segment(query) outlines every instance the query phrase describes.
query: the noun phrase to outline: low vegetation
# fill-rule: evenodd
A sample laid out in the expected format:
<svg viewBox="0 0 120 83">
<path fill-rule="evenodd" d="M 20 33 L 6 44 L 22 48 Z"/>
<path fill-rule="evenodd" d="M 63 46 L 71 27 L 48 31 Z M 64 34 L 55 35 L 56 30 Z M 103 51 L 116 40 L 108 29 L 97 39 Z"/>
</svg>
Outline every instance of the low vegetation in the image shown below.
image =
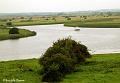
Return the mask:
<svg viewBox="0 0 120 83">
<path fill-rule="evenodd" d="M 15 27 L 15 26 L 11 20 L 9 21 L 5 20 L 8 22 L 1 22 L 1 19 L 0 21 L 0 40 L 14 39 L 17 39 L 25 37 L 34 36 L 36 35 L 36 32 L 24 29 L 20 29 Z M 10 29 L 10 27 L 11 27 L 11 28 Z"/>
<path fill-rule="evenodd" d="M 10 34 L 12 33 L 11 30 L 13 29 L 7 28 L 0 28 L 0 40 L 14 39 L 16 39 L 26 37 L 32 36 L 36 35 L 36 32 L 27 30 L 25 29 L 19 29 L 19 35 L 17 31 L 17 34 Z"/>
<path fill-rule="evenodd" d="M 120 28 L 120 23 L 114 22 L 73 22 L 71 23 L 65 23 L 64 26 L 77 27 L 81 27 L 94 28 Z"/>
<path fill-rule="evenodd" d="M 81 27 L 94 28 L 120 28 L 120 17 L 115 17 L 109 16 L 111 17 L 95 17 L 97 18 L 92 17 L 94 18 L 88 17 L 88 19 L 85 19 L 77 22 L 73 22 L 65 23 L 64 26 L 77 27 Z"/>
<path fill-rule="evenodd" d="M 96 15 L 91 16 L 87 15 L 89 16 L 84 16 L 85 15 L 81 16 L 41 16 L 25 17 L 26 16 L 22 17 L 14 17 L 14 20 L 13 17 L 9 18 L 6 20 L 6 18 L 4 19 L 0 19 L 0 25 L 4 25 L 11 26 L 11 25 L 18 26 L 23 26 L 36 25 L 40 25 L 55 24 L 64 24 L 65 26 L 76 27 L 82 27 L 97 28 L 120 28 L 120 16 L 118 15 L 119 16 L 109 15 L 110 16 L 106 15 L 108 16 L 102 15 L 100 15 L 96 16 L 98 15 L 94 16 Z M 10 21 L 7 21 L 8 20 Z"/>
<path fill-rule="evenodd" d="M 21 80 L 25 80 L 21 82 L 17 82 L 20 83 L 40 83 L 40 79 L 41 79 L 39 75 L 38 69 L 40 69 L 41 68 L 38 63 L 38 60 L 36 59 L 29 59 L 29 60 L 11 61 L 4 62 L 0 62 L 0 83 L 18 83 L 16 82 L 11 81 L 13 82 L 8 81 L 10 82 L 3 81 L 6 79 L 9 80 L 13 80 L 14 78 L 14 80 L 18 79 Z"/>
<path fill-rule="evenodd" d="M 61 83 L 93 83 L 119 83 L 120 81 L 120 54 L 118 53 L 116 54 L 102 54 L 92 55 L 92 58 L 88 58 L 86 61 L 86 62 L 79 64 L 76 69 L 75 69 L 73 73 L 69 74 L 66 76 L 65 77 Z M 40 74 L 39 70 L 42 69 L 42 66 L 38 64 L 39 60 L 37 59 L 30 59 L 26 60 L 20 60 L 10 61 L 0 62 L 0 83 L 6 83 L 2 80 L 5 79 L 9 79 L 7 80 L 14 79 L 25 80 L 22 82 L 19 83 L 42 83 L 44 82 L 41 82 L 42 76 L 42 74 L 40 77 Z"/>
<path fill-rule="evenodd" d="M 9 34 L 19 34 L 19 29 L 14 27 L 9 30 Z"/>
<path fill-rule="evenodd" d="M 119 53 L 117 54 L 102 54 L 92 55 L 94 56 L 86 61 L 86 62 L 79 65 L 77 70 L 71 74 L 67 75 L 63 81 L 63 83 L 79 83 L 77 82 L 82 83 L 119 83 L 120 81 L 120 76 L 119 78 L 120 74 L 120 55 Z"/>
<path fill-rule="evenodd" d="M 91 56 L 88 51 L 87 47 L 84 45 L 80 44 L 80 43 L 75 41 L 70 38 L 67 38 L 59 40 L 58 41 L 53 43 L 52 47 L 48 48 L 44 55 L 42 55 L 44 56 L 40 58 L 40 63 L 43 67 L 42 72 L 43 74 L 42 81 L 47 82 L 56 82 L 61 81 L 63 77 L 67 74 L 72 72 L 76 67 L 76 65 L 80 64 L 81 62 L 85 62 L 86 58 L 90 58 Z"/>
</svg>

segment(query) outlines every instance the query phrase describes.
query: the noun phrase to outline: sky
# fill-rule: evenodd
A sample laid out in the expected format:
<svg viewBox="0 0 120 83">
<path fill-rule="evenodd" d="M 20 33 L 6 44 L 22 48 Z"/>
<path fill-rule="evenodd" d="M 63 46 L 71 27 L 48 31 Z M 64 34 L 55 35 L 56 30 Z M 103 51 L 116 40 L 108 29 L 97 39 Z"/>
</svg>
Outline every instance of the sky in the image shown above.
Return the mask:
<svg viewBox="0 0 120 83">
<path fill-rule="evenodd" d="M 63 12 L 78 11 L 96 10 L 103 9 L 120 9 L 120 0 L 0 0 L 0 13 L 16 13 L 31 12 Z"/>
</svg>

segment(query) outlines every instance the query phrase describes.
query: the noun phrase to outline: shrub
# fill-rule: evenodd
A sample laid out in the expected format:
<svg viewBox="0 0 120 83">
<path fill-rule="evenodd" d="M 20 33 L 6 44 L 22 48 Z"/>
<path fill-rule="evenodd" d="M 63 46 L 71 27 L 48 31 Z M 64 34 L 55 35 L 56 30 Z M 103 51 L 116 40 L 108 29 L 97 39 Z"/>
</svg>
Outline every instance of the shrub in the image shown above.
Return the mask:
<svg viewBox="0 0 120 83">
<path fill-rule="evenodd" d="M 12 28 L 9 30 L 9 34 L 19 34 L 19 29 L 17 28 Z"/>
<path fill-rule="evenodd" d="M 10 27 L 12 26 L 12 22 L 7 22 L 6 25 Z"/>
<path fill-rule="evenodd" d="M 92 57 L 91 56 L 88 51 L 87 47 L 85 45 L 81 44 L 80 43 L 75 41 L 76 40 L 72 40 L 71 38 L 67 38 L 65 39 L 59 40 L 53 44 L 53 48 L 56 48 L 54 49 L 58 51 L 54 51 L 57 52 L 57 53 L 62 51 L 63 54 L 67 55 L 72 58 L 75 59 L 73 58 L 77 59 L 78 64 L 80 62 L 81 62 L 85 61 L 85 57 L 86 58 Z M 53 51 L 52 53 L 54 53 Z"/>
<path fill-rule="evenodd" d="M 68 16 L 67 20 L 71 20 L 70 16 L 69 18 Z"/>
<path fill-rule="evenodd" d="M 36 35 L 37 33 L 34 31 L 32 31 L 32 36 Z"/>
<path fill-rule="evenodd" d="M 2 29 L 6 28 L 6 26 L 2 24 L 0 24 L 0 29 Z"/>
<path fill-rule="evenodd" d="M 43 70 L 44 74 L 42 78 L 42 82 L 43 81 L 47 82 L 45 81 L 50 82 L 56 82 L 62 80 L 62 79 L 66 73 L 68 73 L 74 70 L 75 67 L 74 66 L 73 62 L 71 58 L 67 58 L 65 55 L 59 54 L 57 54 L 53 56 L 54 57 L 48 60 L 46 59 L 48 58 L 44 58 L 44 61 L 41 61 L 45 63 L 41 63 L 44 65 L 44 72 Z M 45 61 L 47 62 L 44 62 Z"/>
<path fill-rule="evenodd" d="M 58 67 L 58 69 L 55 69 L 64 74 L 67 73 L 71 72 L 74 68 L 74 64 L 73 63 L 74 61 L 70 58 L 69 58 L 65 55 L 59 53 L 54 55 L 49 59 L 49 57 L 43 57 L 39 60 L 41 60 L 41 63 L 44 67 L 45 72 L 49 70 L 51 66 L 51 65 L 56 64 Z"/>
<path fill-rule="evenodd" d="M 54 17 L 53 16 L 52 20 L 56 21 L 56 18 Z"/>
<path fill-rule="evenodd" d="M 42 80 L 42 81 L 49 82 L 56 82 L 61 81 L 62 77 L 63 77 L 61 73 L 55 70 L 54 69 L 54 65 L 53 68 L 48 71 L 43 75 Z"/>
<path fill-rule="evenodd" d="M 71 72 L 75 69 L 76 65 L 80 63 L 80 62 L 84 62 L 86 58 L 92 57 L 91 56 L 88 51 L 86 46 L 75 41 L 70 38 L 66 38 L 66 39 L 59 40 L 56 42 L 54 42 L 52 47 L 49 47 L 43 56 L 43 57 L 40 58 L 40 63 L 43 67 L 43 76 L 42 81 L 48 82 L 52 82 L 57 81 L 55 82 L 62 80 L 62 79 L 66 74 Z"/>
</svg>

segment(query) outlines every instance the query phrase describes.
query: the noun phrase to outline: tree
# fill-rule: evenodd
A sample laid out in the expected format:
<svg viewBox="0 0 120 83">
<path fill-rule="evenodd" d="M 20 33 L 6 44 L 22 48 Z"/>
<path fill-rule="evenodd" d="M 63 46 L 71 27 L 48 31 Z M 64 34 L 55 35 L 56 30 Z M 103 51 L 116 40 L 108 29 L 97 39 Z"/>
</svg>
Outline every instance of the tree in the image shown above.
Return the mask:
<svg viewBox="0 0 120 83">
<path fill-rule="evenodd" d="M 87 19 L 87 16 L 83 16 L 83 19 Z"/>
<path fill-rule="evenodd" d="M 11 23 L 10 21 L 5 24 L 10 27 L 12 26 L 12 21 Z"/>
<path fill-rule="evenodd" d="M 19 29 L 14 27 L 15 28 L 12 28 L 9 30 L 9 34 L 19 34 Z"/>
</svg>

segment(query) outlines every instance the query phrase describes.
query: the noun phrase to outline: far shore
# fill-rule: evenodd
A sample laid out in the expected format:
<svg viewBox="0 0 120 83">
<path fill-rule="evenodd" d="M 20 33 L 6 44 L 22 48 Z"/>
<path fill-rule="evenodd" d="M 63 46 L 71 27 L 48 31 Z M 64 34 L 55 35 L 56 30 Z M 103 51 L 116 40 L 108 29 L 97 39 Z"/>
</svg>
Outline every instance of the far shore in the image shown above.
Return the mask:
<svg viewBox="0 0 120 83">
<path fill-rule="evenodd" d="M 53 20 L 53 18 L 51 15 L 48 19 L 48 17 L 42 18 L 44 17 L 39 17 L 35 18 L 37 17 L 32 17 L 32 19 L 29 19 L 29 16 L 27 19 L 27 17 L 23 19 L 19 18 L 18 20 L 18 18 L 11 20 L 12 24 L 15 26 L 24 26 L 39 25 L 43 25 L 58 24 L 64 24 L 64 26 L 75 27 L 95 28 L 120 28 L 120 16 L 110 16 L 106 17 L 102 16 L 87 16 L 84 20 L 84 18 L 79 16 L 71 17 L 70 16 L 68 17 L 72 19 L 67 19 L 67 18 L 60 16 L 56 16 Z M 0 25 L 5 25 L 6 23 L 6 21 L 0 21 Z"/>
</svg>

